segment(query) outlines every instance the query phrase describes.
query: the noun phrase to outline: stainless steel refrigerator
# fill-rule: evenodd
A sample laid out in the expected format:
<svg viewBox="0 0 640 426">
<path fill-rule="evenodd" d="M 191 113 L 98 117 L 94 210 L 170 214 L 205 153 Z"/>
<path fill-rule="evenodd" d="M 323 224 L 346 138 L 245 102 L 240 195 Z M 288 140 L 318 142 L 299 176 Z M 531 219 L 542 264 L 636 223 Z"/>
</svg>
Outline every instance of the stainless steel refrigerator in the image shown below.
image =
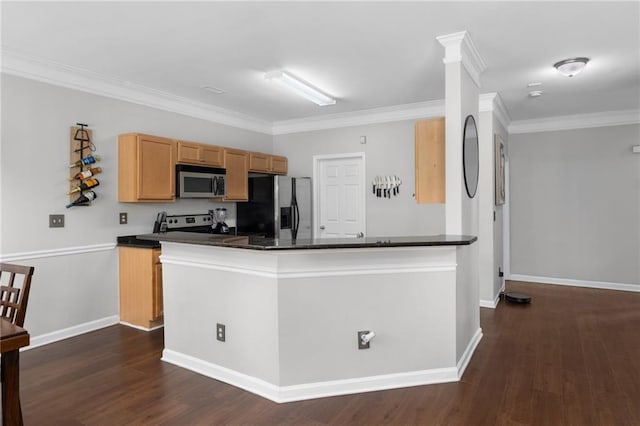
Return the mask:
<svg viewBox="0 0 640 426">
<path fill-rule="evenodd" d="M 311 178 L 307 177 L 272 176 L 249 176 L 249 202 L 237 202 L 236 213 L 236 225 L 238 234 L 258 234 L 283 239 L 308 239 L 312 237 L 312 211 Z"/>
</svg>

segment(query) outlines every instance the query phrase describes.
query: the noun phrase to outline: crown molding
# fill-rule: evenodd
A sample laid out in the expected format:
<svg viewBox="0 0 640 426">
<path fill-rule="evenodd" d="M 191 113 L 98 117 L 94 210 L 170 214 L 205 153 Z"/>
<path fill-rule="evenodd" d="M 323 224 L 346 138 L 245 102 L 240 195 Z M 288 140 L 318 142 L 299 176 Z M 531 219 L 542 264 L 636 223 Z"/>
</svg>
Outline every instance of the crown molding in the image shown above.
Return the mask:
<svg viewBox="0 0 640 426">
<path fill-rule="evenodd" d="M 2 72 L 8 74 L 98 95 L 125 101 L 230 126 L 244 129 L 261 133 L 271 134 L 271 123 L 225 109 L 189 100 L 189 99 L 122 80 L 108 77 L 85 69 L 70 66 L 21 53 L 2 47 L 0 51 L 2 58 Z"/>
<path fill-rule="evenodd" d="M 544 132 L 602 127 L 635 124 L 640 124 L 640 110 L 622 110 L 618 111 L 610 111 L 598 113 L 594 113 L 562 116 L 538 119 L 522 120 L 512 121 L 508 128 L 508 134 L 514 134 Z"/>
<path fill-rule="evenodd" d="M 274 122 L 272 130 L 273 135 L 278 135 L 355 126 L 389 122 L 424 118 L 441 117 L 445 115 L 445 111 L 444 100 L 437 100 L 386 107 L 334 114 L 310 118 L 280 121 Z"/>
<path fill-rule="evenodd" d="M 509 128 L 511 121 L 508 111 L 505 106 L 501 98 L 498 93 L 492 92 L 493 93 L 479 94 L 479 112 L 493 112 L 495 116 L 505 129 Z"/>
<path fill-rule="evenodd" d="M 436 39 L 445 49 L 445 56 L 442 61 L 446 64 L 451 63 L 461 62 L 464 67 L 467 71 L 478 87 L 481 87 L 480 80 L 480 76 L 487 67 L 485 62 L 480 54 L 467 31 L 462 31 L 455 33 L 436 37 Z"/>
</svg>

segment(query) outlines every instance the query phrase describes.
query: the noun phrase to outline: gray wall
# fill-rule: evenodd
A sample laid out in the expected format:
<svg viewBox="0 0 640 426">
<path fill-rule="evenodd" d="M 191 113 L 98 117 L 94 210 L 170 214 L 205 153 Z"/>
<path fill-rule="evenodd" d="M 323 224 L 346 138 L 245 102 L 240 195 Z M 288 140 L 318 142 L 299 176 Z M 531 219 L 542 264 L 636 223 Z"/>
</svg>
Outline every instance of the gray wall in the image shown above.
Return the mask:
<svg viewBox="0 0 640 426">
<path fill-rule="evenodd" d="M 313 170 L 313 156 L 340 153 L 365 152 L 366 184 L 366 214 L 367 236 L 419 235 L 444 233 L 444 204 L 416 204 L 413 195 L 415 191 L 414 168 L 414 129 L 415 119 L 396 122 L 308 132 L 285 135 L 274 136 L 274 152 L 289 157 L 289 175 L 312 176 Z M 398 175 L 403 181 L 400 194 L 390 199 L 375 197 L 371 191 L 370 184 L 376 175 Z M 360 136 L 367 136 L 367 144 L 360 144 Z"/>
<path fill-rule="evenodd" d="M 174 203 L 131 204 L 117 202 L 117 135 L 126 132 L 140 132 L 266 152 L 272 151 L 272 137 L 125 102 L 2 74 L 2 144 L 0 148 L 0 253 L 3 259 L 22 259 L 14 263 L 35 264 L 36 268 L 25 325 L 34 337 L 118 314 L 117 255 L 114 249 L 91 252 L 96 246 L 115 243 L 117 236 L 150 232 L 156 213 L 161 210 L 176 213 L 204 212 L 218 205 L 204 200 L 180 200 Z M 99 177 L 101 184 L 96 190 L 99 197 L 91 207 L 66 209 L 68 185 L 69 138 L 70 128 L 77 122 L 88 123 L 92 129 L 97 152 L 104 158 L 100 164 L 104 171 Z M 65 213 L 66 219 L 65 229 L 48 229 L 48 214 Z M 118 225 L 118 214 L 121 210 L 129 213 L 129 225 Z M 228 208 L 235 212 L 234 204 L 227 204 Z"/>
<path fill-rule="evenodd" d="M 511 135 L 509 142 L 510 172 L 510 217 L 511 273 L 541 277 L 640 285 L 640 155 L 631 153 L 632 147 L 640 142 L 640 124 L 623 126 Z"/>
</svg>

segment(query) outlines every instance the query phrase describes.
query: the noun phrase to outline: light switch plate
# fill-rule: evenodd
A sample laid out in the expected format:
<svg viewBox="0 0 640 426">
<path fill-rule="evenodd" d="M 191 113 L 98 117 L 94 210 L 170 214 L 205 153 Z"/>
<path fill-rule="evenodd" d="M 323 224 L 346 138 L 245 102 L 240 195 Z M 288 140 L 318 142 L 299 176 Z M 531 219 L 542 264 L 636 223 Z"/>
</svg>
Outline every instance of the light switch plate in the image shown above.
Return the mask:
<svg viewBox="0 0 640 426">
<path fill-rule="evenodd" d="M 65 224 L 65 221 L 64 214 L 60 214 L 54 215 L 56 214 L 52 214 L 50 215 L 49 216 L 49 227 L 52 228 L 63 228 Z"/>
</svg>

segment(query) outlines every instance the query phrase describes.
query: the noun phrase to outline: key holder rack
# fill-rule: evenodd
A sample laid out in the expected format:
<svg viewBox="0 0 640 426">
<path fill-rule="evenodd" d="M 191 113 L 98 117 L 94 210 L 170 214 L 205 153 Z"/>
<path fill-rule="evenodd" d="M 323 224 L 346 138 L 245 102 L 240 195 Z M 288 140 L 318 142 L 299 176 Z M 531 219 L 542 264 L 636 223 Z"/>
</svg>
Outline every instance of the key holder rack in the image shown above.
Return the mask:
<svg viewBox="0 0 640 426">
<path fill-rule="evenodd" d="M 372 182 L 373 194 L 380 198 L 384 197 L 389 199 L 393 196 L 397 196 L 400 192 L 400 188 L 402 181 L 397 175 L 389 176 L 376 176 Z"/>
<path fill-rule="evenodd" d="M 91 155 L 95 152 L 96 147 L 92 141 L 92 130 L 88 128 L 88 125 L 83 123 L 76 123 L 77 126 L 70 127 L 70 165 L 77 163 Z M 74 178 L 79 173 L 88 170 L 96 166 L 95 163 L 81 164 L 76 166 L 70 167 L 69 201 L 72 206 L 75 201 L 84 195 L 88 191 L 92 190 L 91 188 L 83 189 L 77 192 L 71 192 L 81 184 L 82 180 Z M 88 206 L 92 203 L 88 201 L 83 203 L 73 205 L 76 206 Z"/>
</svg>

